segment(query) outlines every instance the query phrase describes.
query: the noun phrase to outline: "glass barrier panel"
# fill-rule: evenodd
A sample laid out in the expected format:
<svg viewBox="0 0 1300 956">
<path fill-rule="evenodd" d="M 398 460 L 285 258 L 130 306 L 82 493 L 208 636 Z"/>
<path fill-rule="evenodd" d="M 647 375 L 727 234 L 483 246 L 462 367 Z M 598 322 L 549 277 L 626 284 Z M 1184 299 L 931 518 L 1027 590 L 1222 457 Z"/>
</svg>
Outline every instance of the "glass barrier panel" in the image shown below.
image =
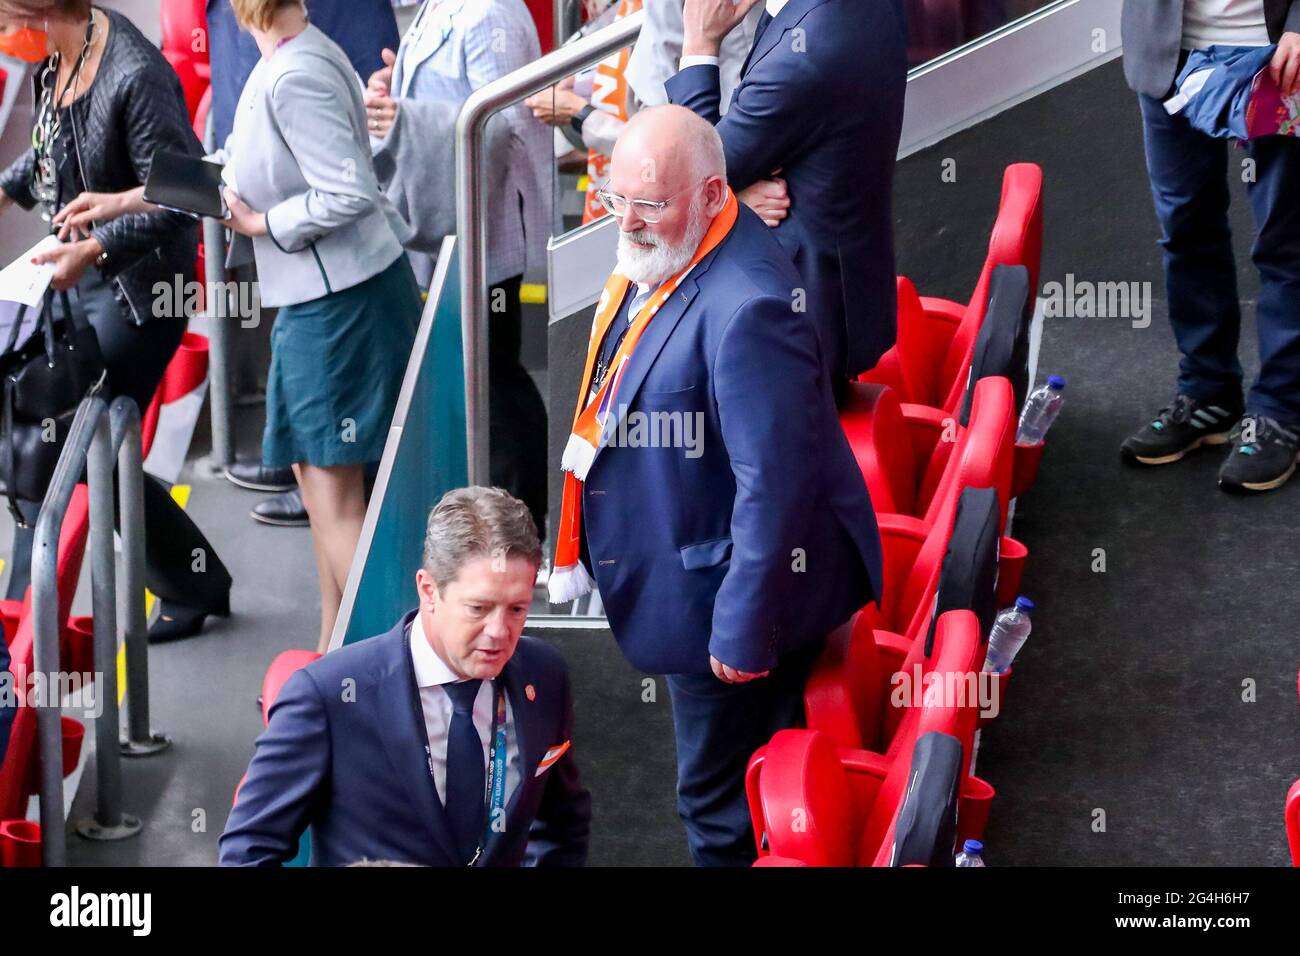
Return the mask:
<svg viewBox="0 0 1300 956">
<path fill-rule="evenodd" d="M 335 642 L 350 643 L 390 630 L 399 617 L 416 605 L 414 574 L 420 565 L 427 514 L 446 491 L 467 485 L 466 416 L 459 287 L 454 237 L 446 239 L 442 246 L 387 440 L 335 634 Z"/>
</svg>

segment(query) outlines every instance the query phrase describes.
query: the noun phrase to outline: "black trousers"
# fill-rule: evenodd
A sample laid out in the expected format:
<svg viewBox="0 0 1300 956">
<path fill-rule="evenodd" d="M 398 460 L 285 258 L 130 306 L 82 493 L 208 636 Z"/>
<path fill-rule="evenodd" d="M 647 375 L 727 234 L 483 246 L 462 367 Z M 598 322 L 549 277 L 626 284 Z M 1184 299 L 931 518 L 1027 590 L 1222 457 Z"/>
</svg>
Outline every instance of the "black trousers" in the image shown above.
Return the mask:
<svg viewBox="0 0 1300 956">
<path fill-rule="evenodd" d="M 515 276 L 491 287 L 488 296 L 489 320 L 489 403 L 490 478 L 493 484 L 506 490 L 526 504 L 544 541 L 547 507 L 547 415 L 544 402 L 533 380 L 521 362 L 522 310 L 519 296 L 522 276 Z"/>
<path fill-rule="evenodd" d="M 209 612 L 227 612 L 231 579 L 223 563 L 197 526 L 171 496 L 166 484 L 147 474 L 144 478 L 144 501 L 146 549 L 146 586 L 163 602 L 186 605 Z M 113 295 L 113 285 L 102 280 L 93 268 L 72 293 L 74 305 L 79 302 L 96 331 L 107 369 L 105 395 L 109 401 L 122 394 L 133 399 L 144 412 L 185 332 L 185 318 L 155 318 L 139 326 L 130 321 Z M 40 502 L 19 502 L 29 528 L 15 528 L 12 567 L 6 591 L 6 599 L 20 600 L 30 582 L 31 551 Z M 62 313 L 56 296 L 55 315 Z"/>
<path fill-rule="evenodd" d="M 746 768 L 753 751 L 766 744 L 777 731 L 804 725 L 803 690 L 813 665 L 826 641 L 823 637 L 786 654 L 768 676 L 737 684 L 726 684 L 711 673 L 666 676 L 672 705 L 678 770 L 677 810 L 686 828 L 689 849 L 696 866 L 748 866 L 758 858 L 744 784 Z"/>
</svg>

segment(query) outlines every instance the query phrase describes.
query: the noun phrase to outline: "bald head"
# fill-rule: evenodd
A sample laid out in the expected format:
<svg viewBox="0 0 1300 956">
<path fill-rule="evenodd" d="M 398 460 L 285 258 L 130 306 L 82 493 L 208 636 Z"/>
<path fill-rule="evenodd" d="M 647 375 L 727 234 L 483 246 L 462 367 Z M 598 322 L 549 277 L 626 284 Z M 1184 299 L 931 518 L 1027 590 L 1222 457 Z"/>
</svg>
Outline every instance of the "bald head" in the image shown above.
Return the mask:
<svg viewBox="0 0 1300 956">
<path fill-rule="evenodd" d="M 725 157 L 720 137 L 713 126 L 688 109 L 675 105 L 663 105 L 643 110 L 632 117 L 619 137 L 611 158 L 614 164 L 623 166 L 627 172 L 635 167 L 637 179 L 645 183 L 657 183 L 671 193 L 692 183 L 713 176 L 726 179 Z"/>
<path fill-rule="evenodd" d="M 607 196 L 620 227 L 618 272 L 644 285 L 656 285 L 685 267 L 711 223 L 728 201 L 723 148 L 717 133 L 709 123 L 680 106 L 670 105 L 648 109 L 632 117 L 617 141 L 611 159 Z"/>
</svg>

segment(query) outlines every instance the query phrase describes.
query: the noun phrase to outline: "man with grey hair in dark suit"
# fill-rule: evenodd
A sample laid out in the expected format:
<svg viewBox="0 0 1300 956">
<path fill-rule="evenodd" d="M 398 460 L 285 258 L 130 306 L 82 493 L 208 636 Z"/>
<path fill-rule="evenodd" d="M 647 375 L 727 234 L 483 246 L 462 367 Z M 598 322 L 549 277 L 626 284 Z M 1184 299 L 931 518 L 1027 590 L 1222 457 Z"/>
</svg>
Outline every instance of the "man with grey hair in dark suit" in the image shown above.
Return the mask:
<svg viewBox="0 0 1300 956">
<path fill-rule="evenodd" d="M 1195 130 L 1181 113 L 1169 114 L 1164 105 L 1192 49 L 1276 46 L 1267 71 L 1285 96 L 1300 93 L 1300 0 L 1126 0 L 1123 10 L 1124 69 L 1129 85 L 1138 93 L 1144 124 L 1147 163 L 1161 231 L 1170 320 L 1181 354 L 1175 399 L 1122 444 L 1123 457 L 1130 463 L 1147 466 L 1173 463 L 1198 446 L 1232 444 L 1218 475 L 1220 488 L 1235 493 L 1263 492 L 1280 486 L 1294 473 L 1300 450 L 1300 139 L 1280 136 L 1263 137 L 1246 142 L 1242 170 L 1257 229 L 1251 256 L 1262 280 L 1256 311 L 1261 371 L 1246 396 L 1237 351 L 1241 320 L 1228 216 L 1229 143 Z"/>
<path fill-rule="evenodd" d="M 470 487 L 448 492 L 429 515 L 422 565 L 414 579 L 418 603 L 388 633 L 340 647 L 291 675 L 276 699 L 220 841 L 220 863 L 227 866 L 277 866 L 295 857 L 302 832 L 311 829 L 313 864 L 335 866 L 370 860 L 438 866 L 577 866 L 586 863 L 591 797 L 581 782 L 572 749 L 572 705 L 568 670 L 560 655 L 542 641 L 522 634 L 543 552 L 528 507 L 499 488 Z"/>
</svg>

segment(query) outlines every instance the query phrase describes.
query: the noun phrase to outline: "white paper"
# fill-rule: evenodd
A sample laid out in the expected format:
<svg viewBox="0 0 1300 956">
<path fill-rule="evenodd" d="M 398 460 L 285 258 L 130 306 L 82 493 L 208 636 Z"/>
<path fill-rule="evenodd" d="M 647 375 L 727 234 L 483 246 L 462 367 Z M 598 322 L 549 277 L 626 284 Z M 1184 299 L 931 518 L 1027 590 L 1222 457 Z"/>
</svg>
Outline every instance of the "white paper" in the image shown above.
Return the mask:
<svg viewBox="0 0 1300 956">
<path fill-rule="evenodd" d="M 56 235 L 49 235 L 0 271 L 0 300 L 15 301 L 34 308 L 41 303 L 46 290 L 51 283 L 56 267 L 52 262 L 34 266 L 30 260 L 37 255 L 60 246 L 60 241 Z"/>
<path fill-rule="evenodd" d="M 232 164 L 228 162 L 222 168 L 221 179 L 232 192 L 239 196 L 238 189 Z"/>
</svg>

